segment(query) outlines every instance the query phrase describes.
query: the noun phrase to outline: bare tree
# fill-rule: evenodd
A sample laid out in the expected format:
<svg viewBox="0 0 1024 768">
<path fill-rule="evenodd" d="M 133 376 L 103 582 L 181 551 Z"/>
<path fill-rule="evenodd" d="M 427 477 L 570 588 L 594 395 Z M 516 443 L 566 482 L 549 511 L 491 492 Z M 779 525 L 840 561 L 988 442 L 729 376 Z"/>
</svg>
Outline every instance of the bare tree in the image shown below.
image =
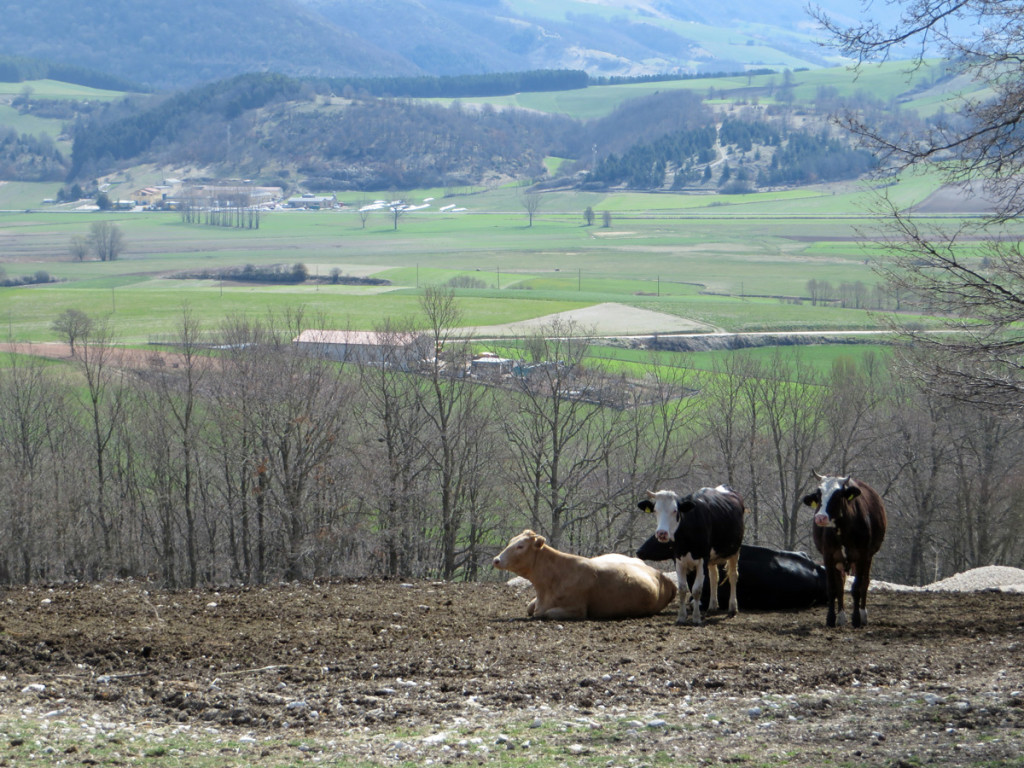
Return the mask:
<svg viewBox="0 0 1024 768">
<path fill-rule="evenodd" d="M 836 436 L 826 431 L 829 401 L 825 383 L 812 367 L 801 362 L 799 358 L 776 352 L 757 379 L 757 396 L 763 415 L 763 424 L 769 469 L 762 492 L 775 491 L 770 506 L 777 511 L 767 522 L 776 523 L 777 542 L 787 550 L 807 546 L 810 529 L 800 501 L 801 493 L 815 469 L 822 466 L 830 467 L 825 472 L 841 473 L 851 471 L 846 466 L 836 466 Z"/>
<path fill-rule="evenodd" d="M 405 199 L 397 198 L 390 201 L 387 206 L 393 218 L 393 230 L 397 231 L 399 219 L 410 209 L 410 205 L 403 200 Z"/>
<path fill-rule="evenodd" d="M 917 54 L 911 65 L 920 69 L 936 45 L 967 79 L 984 84 L 975 97 L 960 96 L 955 119 L 938 119 L 919 132 L 895 134 L 880 125 L 867 124 L 858 113 L 842 114 L 838 119 L 876 152 L 889 172 L 927 164 L 940 169 L 948 183 L 991 201 L 991 215 L 949 230 L 924 228 L 888 199 L 880 202 L 894 229 L 886 239 L 891 256 L 881 269 L 894 288 L 908 292 L 923 309 L 950 317 L 950 335 L 911 333 L 906 361 L 924 386 L 969 402 L 983 402 L 992 407 L 1019 409 L 1024 401 L 1024 334 L 1019 321 L 1024 320 L 1024 257 L 1017 237 L 1003 238 L 1003 224 L 1024 212 L 1024 134 L 1020 130 L 1020 105 L 1024 99 L 1024 72 L 1019 65 L 1024 36 L 1024 15 L 1019 4 L 978 0 L 898 1 L 901 13 L 896 23 L 886 28 L 870 19 L 848 27 L 818 10 L 815 14 L 841 50 L 863 62 L 913 50 Z M 968 239 L 985 241 L 986 254 L 968 254 L 959 244 Z"/>
<path fill-rule="evenodd" d="M 591 512 L 587 519 L 593 532 L 592 543 L 602 551 L 630 552 L 650 535 L 650 518 L 637 508 L 638 494 L 649 489 L 682 487 L 693 478 L 694 436 L 692 413 L 682 403 L 692 392 L 687 385 L 687 373 L 681 368 L 663 364 L 659 357 L 652 354 L 640 380 L 619 379 L 609 383 L 618 402 L 604 405 L 615 410 L 616 418 L 608 420 L 611 444 L 591 482 L 593 489 Z"/>
<path fill-rule="evenodd" d="M 108 221 L 98 221 L 91 225 L 87 240 L 90 248 L 100 261 L 114 261 L 125 251 L 125 243 L 122 231 L 116 224 Z"/>
<path fill-rule="evenodd" d="M 536 214 L 540 207 L 542 199 L 540 194 L 535 192 L 527 192 L 521 196 L 520 200 L 522 205 L 528 216 L 528 226 L 532 227 L 533 221 Z"/>
<path fill-rule="evenodd" d="M 261 438 L 257 414 L 263 364 L 258 351 L 269 347 L 270 330 L 265 320 L 231 316 L 225 320 L 219 331 L 221 346 L 218 375 L 213 377 L 210 395 L 211 418 L 217 426 L 209 432 L 208 446 L 211 454 L 210 460 L 218 467 L 219 482 L 213 484 L 214 506 L 223 511 L 227 532 L 231 576 L 239 581 L 260 583 L 268 579 L 270 536 L 268 517 L 269 468 L 259 447 Z"/>
<path fill-rule="evenodd" d="M 606 421 L 621 412 L 595 404 L 590 394 L 601 386 L 602 371 L 585 363 L 589 343 L 587 336 L 575 323 L 556 319 L 540 328 L 533 336 L 519 339 L 516 346 L 522 351 L 529 347 L 544 349 L 537 363 L 524 367 L 522 374 L 515 379 L 510 413 L 504 418 L 505 432 L 513 457 L 507 468 L 510 483 L 528 511 L 532 528 L 546 535 L 556 548 L 589 511 L 588 483 L 614 445 L 614 426 Z"/>
<path fill-rule="evenodd" d="M 317 531 L 308 512 L 313 505 L 321 483 L 331 483 L 328 467 L 334 454 L 344 444 L 342 439 L 350 412 L 348 406 L 350 385 L 335 363 L 322 354 L 300 352 L 292 342 L 307 322 L 301 309 L 287 313 L 269 338 L 267 348 L 260 350 L 262 366 L 255 412 L 257 445 L 266 480 L 265 492 L 269 497 L 279 540 L 278 550 L 283 577 L 290 580 L 303 578 L 311 540 Z M 314 321 L 314 327 L 325 327 L 324 319 Z"/>
<path fill-rule="evenodd" d="M 694 418 L 694 427 L 698 435 L 696 439 L 703 447 L 700 458 L 700 476 L 688 479 L 701 485 L 726 483 L 743 495 L 749 514 L 745 537 L 753 543 L 764 543 L 761 539 L 761 488 L 770 479 L 769 452 L 762 422 L 766 419 L 759 395 L 758 382 L 764 371 L 756 359 L 746 354 L 727 355 L 716 363 L 711 371 L 701 375 L 697 382 L 704 407 L 698 408 Z"/>
<path fill-rule="evenodd" d="M 400 323 L 387 319 L 375 332 L 380 358 L 359 366 L 358 373 L 363 399 L 360 437 L 363 450 L 356 452 L 354 459 L 359 467 L 357 491 L 365 505 L 376 513 L 377 566 L 386 577 L 408 577 L 421 574 L 418 546 L 430 540 L 427 508 L 431 505 L 427 493 L 430 461 L 422 449 L 430 422 L 414 378 L 410 373 L 410 344 L 416 343 L 412 321 Z"/>
<path fill-rule="evenodd" d="M 950 416 L 951 425 L 956 436 L 953 445 L 957 491 L 954 497 L 955 508 L 963 512 L 954 516 L 954 527 L 950 532 L 952 573 L 1008 560 L 1019 551 L 1016 541 L 1007 538 L 1004 532 L 1022 528 L 1021 506 L 1015 494 L 1018 489 L 1015 484 L 1002 482 L 1002 478 L 1017 477 L 1024 466 L 1024 438 L 1020 419 L 1008 419 L 987 409 L 957 407 Z"/>
<path fill-rule="evenodd" d="M 125 379 L 125 369 L 121 364 L 122 352 L 115 344 L 114 334 L 107 322 L 96 322 L 83 338 L 78 359 L 78 368 L 85 381 L 85 388 L 79 396 L 87 414 L 92 448 L 92 492 L 88 510 L 92 522 L 99 530 L 99 551 L 94 553 L 89 567 L 94 577 L 112 572 L 118 561 L 120 534 L 126 521 L 112 492 L 112 486 L 117 481 L 117 438 L 119 429 L 125 424 L 130 402 L 130 392 Z"/>
<path fill-rule="evenodd" d="M 812 279 L 807 281 L 806 287 L 813 306 L 823 305 L 833 299 L 834 293 L 832 285 L 827 281 Z"/>
<path fill-rule="evenodd" d="M 58 378 L 50 376 L 42 359 L 18 354 L 15 349 L 0 366 L 0 510 L 0 535 L 5 543 L 0 558 L 0 579 L 28 584 L 36 578 L 59 578 L 66 553 L 60 545 L 62 528 L 69 526 L 66 519 L 56 526 L 51 515 L 64 507 L 60 503 L 60 457 L 57 449 L 69 438 L 68 433 L 73 420 L 68 410 L 68 391 Z"/>
<path fill-rule="evenodd" d="M 358 202 L 356 211 L 361 224 L 361 229 L 365 229 L 368 219 L 375 208 L 369 200 L 363 198 Z"/>
<path fill-rule="evenodd" d="M 89 241 L 84 237 L 80 235 L 76 235 L 71 238 L 69 246 L 69 251 L 72 259 L 79 262 L 84 261 L 90 251 Z"/>
<path fill-rule="evenodd" d="M 432 461 L 440 515 L 441 555 L 440 574 L 445 579 L 453 578 L 460 563 L 460 537 L 470 507 L 480 513 L 489 496 L 481 491 L 487 479 L 478 460 L 480 443 L 488 441 L 484 433 L 488 423 L 485 405 L 488 390 L 464 376 L 472 359 L 472 339 L 456 333 L 462 324 L 462 314 L 455 300 L 453 290 L 427 287 L 419 304 L 427 320 L 427 334 L 434 351 L 422 362 L 427 384 L 424 411 L 432 427 L 425 448 Z M 476 553 L 470 549 L 468 560 L 474 560 Z"/>
<path fill-rule="evenodd" d="M 93 326 L 93 320 L 85 313 L 77 309 L 69 308 L 56 317 L 51 325 L 51 329 L 67 340 L 70 348 L 70 356 L 74 356 L 76 351 L 75 346 L 77 340 L 88 335 Z"/>
<path fill-rule="evenodd" d="M 166 504 L 162 534 L 164 574 L 169 586 L 176 586 L 173 552 L 174 525 L 172 513 L 179 509 L 184 522 L 184 532 L 188 587 L 195 588 L 199 582 L 199 564 L 197 511 L 200 468 L 199 460 L 203 410 L 200 406 L 199 395 L 208 366 L 201 352 L 201 326 L 189 307 L 185 306 L 182 311 L 174 352 L 178 365 L 171 367 L 155 366 L 146 389 L 155 399 L 153 411 L 168 423 L 161 445 L 168 456 L 167 490 L 164 495 Z"/>
</svg>

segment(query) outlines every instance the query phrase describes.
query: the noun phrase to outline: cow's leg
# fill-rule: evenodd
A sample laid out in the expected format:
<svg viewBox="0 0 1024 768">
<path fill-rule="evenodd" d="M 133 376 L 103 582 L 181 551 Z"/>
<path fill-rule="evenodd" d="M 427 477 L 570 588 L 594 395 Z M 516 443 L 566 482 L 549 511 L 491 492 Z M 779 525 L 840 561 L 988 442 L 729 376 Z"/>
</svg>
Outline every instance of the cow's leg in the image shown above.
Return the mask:
<svg viewBox="0 0 1024 768">
<path fill-rule="evenodd" d="M 854 569 L 854 578 L 852 586 L 853 611 L 852 624 L 853 628 L 859 628 L 867 624 L 866 600 L 868 591 L 870 563 L 862 563 Z"/>
<path fill-rule="evenodd" d="M 738 612 L 737 589 L 739 552 L 726 560 L 727 577 L 730 584 L 729 616 L 735 616 Z"/>
<path fill-rule="evenodd" d="M 842 565 L 837 563 L 836 570 L 839 574 L 836 580 L 836 601 L 839 605 L 839 612 L 836 617 L 836 624 L 840 627 L 846 627 L 847 623 L 846 610 L 846 569 Z"/>
<path fill-rule="evenodd" d="M 720 576 L 718 564 L 712 564 L 708 566 L 709 588 L 709 599 L 708 612 L 719 611 L 719 605 L 718 592 Z"/>
<path fill-rule="evenodd" d="M 694 626 L 700 626 L 702 622 L 700 602 L 702 594 L 704 581 L 704 559 L 695 559 L 696 567 L 694 582 L 692 590 L 693 600 L 693 622 Z"/>
<path fill-rule="evenodd" d="M 862 580 L 859 575 L 854 575 L 851 589 L 852 611 L 851 623 L 853 628 L 860 628 L 862 624 L 862 617 L 864 620 L 866 624 L 866 616 L 862 616 L 862 611 L 861 606 L 863 605 L 860 590 Z"/>
<path fill-rule="evenodd" d="M 587 616 L 586 606 L 580 607 L 552 607 L 536 614 L 535 618 L 555 620 L 570 620 L 585 619 Z"/>
<path fill-rule="evenodd" d="M 677 558 L 676 563 L 679 603 L 679 609 L 676 624 L 679 625 L 685 624 L 687 620 L 688 602 L 690 598 L 690 592 L 687 579 L 687 567 L 685 561 Z"/>
<path fill-rule="evenodd" d="M 847 625 L 848 621 L 845 609 L 845 595 L 846 571 L 842 563 L 836 563 L 834 568 L 835 574 L 835 581 L 834 594 L 837 605 L 838 611 L 835 617 L 835 622 L 832 626 L 836 626 L 843 627 Z"/>
<path fill-rule="evenodd" d="M 826 622 L 826 626 L 830 628 L 837 627 L 837 622 L 841 626 L 846 623 L 846 617 L 843 608 L 843 593 L 845 577 L 841 564 L 833 560 L 826 559 L 825 565 L 826 573 L 826 596 L 828 608 Z M 837 617 L 836 606 L 838 602 L 839 613 Z"/>
</svg>

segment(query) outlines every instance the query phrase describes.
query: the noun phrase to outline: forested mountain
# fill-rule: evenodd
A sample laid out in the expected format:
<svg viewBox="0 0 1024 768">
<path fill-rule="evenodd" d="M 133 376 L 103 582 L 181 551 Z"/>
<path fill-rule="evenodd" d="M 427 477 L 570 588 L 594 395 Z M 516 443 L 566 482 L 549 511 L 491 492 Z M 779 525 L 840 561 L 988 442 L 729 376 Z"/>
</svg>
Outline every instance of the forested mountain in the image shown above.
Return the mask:
<svg viewBox="0 0 1024 768">
<path fill-rule="evenodd" d="M 419 73 L 414 65 L 289 0 L 184 0 L 174 3 L 141 3 L 128 0 L 34 0 L 30 2 L 6 2 L 0 15 L 0 50 L 5 54 L 102 70 L 148 87 L 168 90 L 221 79 L 245 72 L 280 72 L 295 75 L 387 75 Z"/>
<path fill-rule="evenodd" d="M 80 125 L 74 138 L 71 178 L 87 178 L 142 162 L 193 164 L 210 167 L 222 173 L 275 180 L 297 171 L 308 188 L 380 188 L 477 183 L 488 177 L 529 178 L 543 173 L 542 159 L 553 152 L 577 154 L 578 148 L 569 146 L 580 125 L 569 119 L 514 110 L 474 109 L 371 97 L 348 100 L 318 96 L 311 84 L 277 75 L 246 75 L 219 83 L 201 87 L 138 110 L 122 102 Z"/>
<path fill-rule="evenodd" d="M 801 103 L 799 121 L 793 121 L 793 105 L 781 104 L 716 111 L 694 90 L 668 89 L 628 101 L 604 118 L 586 121 L 518 109 L 384 97 L 369 94 L 355 81 L 343 83 L 347 96 L 336 95 L 339 82 L 250 74 L 203 86 L 171 96 L 134 97 L 100 106 L 77 117 L 68 180 L 87 184 L 107 173 L 145 163 L 201 168 L 202 175 L 249 178 L 277 186 L 324 190 L 475 186 L 510 179 L 597 188 L 686 189 L 735 192 L 853 178 L 871 170 L 874 159 L 828 125 L 828 112 Z M 9 135 L 0 145 L 32 155 L 17 170 L 22 176 L 48 167 L 51 179 L 61 159 L 51 145 Z M 861 96 L 854 103 L 865 114 L 884 113 L 899 130 L 899 108 Z M 451 78 L 443 82 L 418 81 L 427 94 L 461 85 L 475 91 L 478 80 Z M 575 82 L 579 73 L 525 73 L 526 78 L 540 83 Z M 549 180 L 542 160 L 550 156 L 565 158 L 560 179 Z M 823 93 L 820 104 L 834 108 L 834 98 Z M 491 85 L 504 89 L 507 79 L 498 76 Z"/>
<path fill-rule="evenodd" d="M 595 76 L 736 71 L 751 67 L 800 68 L 835 62 L 818 45 L 802 3 L 774 0 L 753 4 L 734 1 L 712 4 L 683 0 L 566 0 L 558 3 L 538 3 L 532 0 L 259 0 L 185 0 L 169 4 L 106 0 L 16 0 L 4 3 L 0 16 L 0 50 L 6 55 L 101 71 L 150 88 L 172 90 L 248 72 L 274 72 L 296 76 L 352 77 L 477 74 L 538 69 L 577 69 Z M 826 0 L 821 3 L 844 14 L 844 3 Z"/>
</svg>

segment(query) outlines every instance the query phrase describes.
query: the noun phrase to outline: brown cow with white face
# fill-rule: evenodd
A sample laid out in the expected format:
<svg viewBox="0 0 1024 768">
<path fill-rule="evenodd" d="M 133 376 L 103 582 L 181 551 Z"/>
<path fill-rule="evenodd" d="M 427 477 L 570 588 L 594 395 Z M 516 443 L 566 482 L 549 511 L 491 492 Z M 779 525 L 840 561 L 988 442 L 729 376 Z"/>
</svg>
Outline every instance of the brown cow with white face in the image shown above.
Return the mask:
<svg viewBox="0 0 1024 768">
<path fill-rule="evenodd" d="M 887 523 L 886 512 L 881 497 L 872 487 L 851 477 L 824 476 L 813 472 L 820 484 L 814 492 L 803 497 L 803 503 L 815 511 L 811 535 L 816 546 L 823 556 L 826 575 L 828 609 L 826 623 L 828 627 L 843 626 L 847 621 L 844 605 L 844 591 L 847 572 L 854 576 L 852 588 L 853 609 L 852 626 L 857 628 L 867 624 L 866 600 L 873 556 L 879 551 L 885 535 Z"/>
<path fill-rule="evenodd" d="M 547 545 L 545 538 L 531 530 L 526 530 L 514 537 L 493 562 L 494 568 L 510 571 L 530 581 L 536 590 L 536 597 L 527 606 L 527 614 L 535 618 L 560 619 L 613 619 L 649 616 L 661 611 L 676 597 L 676 585 L 669 576 L 636 558 L 618 554 L 610 554 L 586 558 L 562 552 Z"/>
</svg>

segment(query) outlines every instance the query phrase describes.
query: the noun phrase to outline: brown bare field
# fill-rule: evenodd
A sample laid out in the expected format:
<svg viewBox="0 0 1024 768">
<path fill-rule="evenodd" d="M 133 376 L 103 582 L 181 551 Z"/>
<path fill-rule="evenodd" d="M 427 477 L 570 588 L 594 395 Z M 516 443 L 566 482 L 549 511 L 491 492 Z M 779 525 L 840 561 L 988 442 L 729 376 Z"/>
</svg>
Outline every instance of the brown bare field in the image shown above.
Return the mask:
<svg viewBox="0 0 1024 768">
<path fill-rule="evenodd" d="M 826 630 L 823 609 L 791 612 L 744 612 L 732 619 L 713 614 L 703 627 L 675 627 L 675 606 L 649 619 L 603 622 L 543 622 L 524 617 L 531 591 L 498 584 L 366 582 L 167 592 L 144 583 L 124 582 L 9 589 L 0 604 L 0 765 L 46 764 L 187 765 L 426 765 L 548 765 L 569 762 L 586 765 L 1020 765 L 1024 738 L 1024 607 L 1020 594 L 873 591 L 867 628 Z"/>
</svg>

